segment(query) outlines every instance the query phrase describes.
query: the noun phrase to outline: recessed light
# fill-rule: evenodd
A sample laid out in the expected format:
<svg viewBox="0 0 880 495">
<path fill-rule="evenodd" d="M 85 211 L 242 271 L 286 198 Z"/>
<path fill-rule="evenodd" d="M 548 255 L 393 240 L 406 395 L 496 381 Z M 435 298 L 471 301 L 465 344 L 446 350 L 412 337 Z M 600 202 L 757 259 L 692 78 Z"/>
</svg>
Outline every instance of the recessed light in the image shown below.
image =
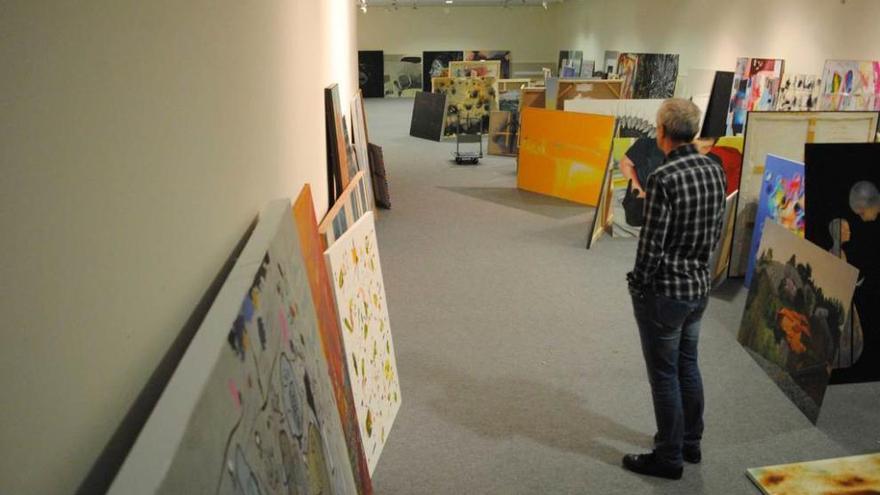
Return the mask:
<svg viewBox="0 0 880 495">
<path fill-rule="evenodd" d="M 453 4 L 453 0 L 445 0 L 445 3 L 448 4 Z"/>
</svg>

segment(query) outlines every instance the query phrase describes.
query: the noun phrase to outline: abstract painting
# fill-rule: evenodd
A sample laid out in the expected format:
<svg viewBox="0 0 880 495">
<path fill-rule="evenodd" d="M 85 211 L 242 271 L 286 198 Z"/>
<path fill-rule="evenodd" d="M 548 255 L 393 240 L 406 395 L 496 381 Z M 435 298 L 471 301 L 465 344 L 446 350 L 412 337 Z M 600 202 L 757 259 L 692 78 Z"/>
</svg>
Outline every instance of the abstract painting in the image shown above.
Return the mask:
<svg viewBox="0 0 880 495">
<path fill-rule="evenodd" d="M 440 141 L 443 135 L 443 131 L 446 118 L 446 95 L 441 93 L 420 92 L 415 96 L 411 121 L 410 136 L 422 138 L 436 141 Z"/>
<path fill-rule="evenodd" d="M 363 448 L 354 399 L 352 383 L 349 378 L 342 338 L 337 319 L 331 284 L 323 254 L 324 250 L 318 229 L 310 187 L 307 183 L 301 191 L 293 207 L 293 220 L 298 233 L 303 261 L 314 303 L 321 340 L 340 417 L 354 476 L 360 495 L 372 494 L 372 488 L 368 463 Z"/>
<path fill-rule="evenodd" d="M 827 60 L 824 67 L 822 79 L 822 100 L 820 104 L 822 110 L 880 110 L 880 61 L 831 60 Z"/>
<path fill-rule="evenodd" d="M 384 65 L 385 73 L 383 77 L 384 83 L 384 97 L 413 97 L 415 93 L 422 90 L 422 65 L 421 58 L 417 55 L 395 54 L 384 54 Z"/>
<path fill-rule="evenodd" d="M 480 61 L 484 60 L 497 61 L 500 63 L 500 74 L 497 78 L 508 79 L 511 77 L 511 55 L 510 51 L 502 50 L 471 50 L 464 52 L 464 61 Z"/>
<path fill-rule="evenodd" d="M 749 286 L 752 278 L 763 225 L 767 220 L 776 223 L 803 238 L 805 225 L 805 204 L 804 163 L 786 159 L 773 155 L 768 155 L 767 159 L 760 192 L 750 250 L 747 261 L 747 267 L 745 275 L 745 285 Z"/>
<path fill-rule="evenodd" d="M 741 135 L 736 137 L 730 137 L 718 138 L 707 154 L 721 164 L 725 172 L 727 187 L 726 191 L 728 195 L 738 191 L 742 169 L 743 155 L 742 151 L 743 145 L 743 140 Z M 708 139 L 715 139 L 713 138 L 699 138 L 699 140 Z M 734 211 L 737 209 L 734 204 Z"/>
<path fill-rule="evenodd" d="M 259 221 L 113 483 L 109 493 L 217 493 L 222 494 L 369 493 L 369 485 L 358 487 L 353 471 L 334 387 L 322 339 L 320 318 L 327 315 L 317 309 L 303 252 L 303 244 L 292 218 L 290 200 L 278 200 L 269 204 L 260 215 Z"/>
<path fill-rule="evenodd" d="M 424 91 L 432 91 L 432 79 L 438 77 L 449 77 L 449 63 L 453 61 L 462 61 L 464 57 L 463 51 L 424 51 L 422 54 L 422 78 Z"/>
<path fill-rule="evenodd" d="M 518 149 L 517 145 L 518 139 L 518 112 L 502 111 L 492 111 L 490 114 L 487 152 L 489 155 L 510 156 L 516 156 Z"/>
<path fill-rule="evenodd" d="M 358 63 L 359 87 L 362 92 L 364 97 L 384 97 L 384 55 L 382 50 L 377 51 L 358 51 Z"/>
<path fill-rule="evenodd" d="M 747 113 L 753 110 L 773 110 L 775 106 L 775 100 L 784 70 L 784 61 L 780 59 L 761 59 L 739 58 L 737 62 L 732 85 L 726 123 L 726 135 L 737 135 L 743 132 L 745 125 Z"/>
<path fill-rule="evenodd" d="M 702 137 L 719 137 L 726 135 L 726 124 L 731 97 L 731 92 L 734 76 L 734 72 L 717 71 L 715 74 L 711 92 L 704 116 L 703 124 L 700 135 Z"/>
<path fill-rule="evenodd" d="M 526 108 L 522 111 L 517 181 L 517 185 L 521 189 L 556 197 L 591 206 L 596 206 L 610 160 L 612 141 L 615 129 L 615 118 L 611 116 L 595 115 L 546 109 Z"/>
<path fill-rule="evenodd" d="M 716 287 L 722 283 L 727 279 L 727 270 L 730 259 L 730 250 L 733 239 L 733 227 L 736 208 L 736 201 L 738 192 L 734 191 L 727 196 L 725 204 L 724 217 L 720 238 L 710 258 L 709 265 L 711 272 L 712 286 Z"/>
<path fill-rule="evenodd" d="M 764 495 L 827 495 L 831 494 L 848 495 L 867 495 L 880 493 L 880 453 L 862 455 L 747 469 L 748 476 Z"/>
<path fill-rule="evenodd" d="M 354 178 L 340 196 L 330 210 L 326 214 L 319 226 L 319 233 L 325 248 L 330 246 L 362 216 L 370 210 L 365 182 L 367 178 L 362 170 L 355 174 Z"/>
<path fill-rule="evenodd" d="M 446 94 L 446 121 L 444 127 L 444 136 L 452 136 L 460 132 L 467 134 L 483 133 L 488 128 L 490 112 L 496 109 L 497 105 L 494 83 L 494 78 L 483 78 L 470 77 L 466 78 L 433 78 L 433 93 Z"/>
<path fill-rule="evenodd" d="M 619 55 L 618 62 L 618 68 L 620 76 L 623 81 L 621 99 L 670 98 L 674 95 L 678 71 L 679 55 L 672 54 L 624 53 Z"/>
<path fill-rule="evenodd" d="M 818 76 L 801 74 L 793 75 L 785 74 L 780 85 L 775 109 L 778 111 L 814 111 L 819 110 L 819 103 L 821 92 L 821 80 Z"/>
<path fill-rule="evenodd" d="M 830 253 L 773 222 L 765 222 L 753 281 L 750 287 L 738 336 L 739 341 L 768 375 L 789 398 L 814 424 L 817 420 L 827 385 L 832 362 L 837 352 L 838 337 L 847 318 L 859 271 Z"/>
<path fill-rule="evenodd" d="M 324 253 L 333 286 L 339 324 L 342 332 L 346 358 L 360 425 L 361 435 L 370 472 L 374 471 L 401 403 L 401 395 L 376 235 L 373 214 L 368 212 L 359 220 Z"/>
<path fill-rule="evenodd" d="M 583 52 L 578 50 L 563 50 L 559 52 L 558 63 L 558 70 L 557 75 L 561 78 L 568 78 L 581 77 L 583 58 Z"/>
<path fill-rule="evenodd" d="M 501 62 L 496 60 L 477 60 L 475 61 L 458 61 L 450 62 L 449 67 L 449 77 L 455 78 L 476 77 L 486 78 L 491 77 L 497 80 L 501 78 Z"/>
<path fill-rule="evenodd" d="M 880 191 L 880 144 L 865 143 L 861 144 L 807 144 L 805 153 L 806 173 L 807 214 L 806 238 L 821 248 L 830 252 L 859 270 L 859 281 L 853 297 L 854 309 L 850 324 L 841 335 L 841 357 L 839 365 L 845 369 L 836 369 L 832 375 L 832 383 L 849 383 L 880 380 L 880 275 Z"/>
<path fill-rule="evenodd" d="M 872 142 L 877 129 L 878 117 L 877 112 L 750 112 L 745 134 L 742 171 L 738 186 L 740 193 L 738 201 L 733 250 L 729 277 L 744 277 L 757 207 L 758 198 L 764 171 L 766 157 L 771 154 L 800 162 L 804 162 L 804 145 L 809 142 L 837 143 L 846 142 Z"/>
</svg>

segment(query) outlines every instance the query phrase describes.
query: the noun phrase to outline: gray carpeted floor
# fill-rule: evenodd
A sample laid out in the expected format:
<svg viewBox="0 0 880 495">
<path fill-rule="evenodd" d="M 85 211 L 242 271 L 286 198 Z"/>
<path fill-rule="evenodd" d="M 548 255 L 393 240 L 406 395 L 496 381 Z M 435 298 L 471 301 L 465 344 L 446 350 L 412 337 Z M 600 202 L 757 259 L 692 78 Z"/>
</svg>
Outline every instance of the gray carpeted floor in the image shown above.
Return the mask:
<svg viewBox="0 0 880 495">
<path fill-rule="evenodd" d="M 370 140 L 382 146 L 390 178 L 392 210 L 380 213 L 378 233 L 402 390 L 402 405 L 373 479 L 377 494 L 441 494 L 628 493 L 695 494 L 759 493 L 744 476 L 747 467 L 880 451 L 880 384 L 830 387 L 817 427 L 808 422 L 735 340 L 746 293 L 730 282 L 712 299 L 702 327 L 701 358 L 707 401 L 703 464 L 686 466 L 681 482 L 641 477 L 619 467 L 622 454 L 647 450 L 655 428 L 648 386 L 624 278 L 634 259 L 635 240 L 602 238 L 591 251 L 583 249 L 592 209 L 515 189 L 515 158 L 485 157 L 477 167 L 457 166 L 449 161 L 454 142 L 439 143 L 408 137 L 412 100 L 367 100 Z"/>
</svg>

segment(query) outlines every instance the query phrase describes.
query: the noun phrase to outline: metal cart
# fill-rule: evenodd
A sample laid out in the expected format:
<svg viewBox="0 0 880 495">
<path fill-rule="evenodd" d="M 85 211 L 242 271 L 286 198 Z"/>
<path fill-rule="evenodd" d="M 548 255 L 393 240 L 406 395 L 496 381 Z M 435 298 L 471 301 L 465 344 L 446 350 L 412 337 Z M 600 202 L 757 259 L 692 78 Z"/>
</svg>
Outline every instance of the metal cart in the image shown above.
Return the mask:
<svg viewBox="0 0 880 495">
<path fill-rule="evenodd" d="M 482 117 L 477 118 L 465 117 L 465 121 L 468 125 L 472 122 L 479 121 L 479 129 L 478 133 L 465 133 L 462 127 L 462 119 L 459 114 L 457 122 L 456 145 L 456 150 L 452 153 L 456 164 L 461 165 L 465 164 L 474 165 L 479 164 L 479 160 L 483 157 L 482 139 L 483 133 L 483 121 Z M 462 151 L 461 145 L 476 144 L 478 151 Z M 470 124 L 467 128 L 470 129 Z"/>
</svg>

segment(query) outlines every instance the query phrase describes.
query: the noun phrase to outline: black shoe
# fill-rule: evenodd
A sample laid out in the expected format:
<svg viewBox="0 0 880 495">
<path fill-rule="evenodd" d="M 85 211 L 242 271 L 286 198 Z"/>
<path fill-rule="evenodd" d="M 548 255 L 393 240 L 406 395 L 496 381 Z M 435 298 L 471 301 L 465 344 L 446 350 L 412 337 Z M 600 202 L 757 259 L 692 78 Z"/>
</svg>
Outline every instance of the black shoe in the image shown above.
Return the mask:
<svg viewBox="0 0 880 495">
<path fill-rule="evenodd" d="M 683 468 L 660 464 L 656 459 L 653 453 L 648 454 L 628 454 L 624 456 L 622 461 L 624 468 L 640 474 L 676 480 L 682 477 Z"/>
<path fill-rule="evenodd" d="M 699 464 L 701 461 L 701 449 L 698 447 L 693 447 L 689 448 L 685 446 L 682 451 L 683 460 L 692 464 Z"/>
</svg>

